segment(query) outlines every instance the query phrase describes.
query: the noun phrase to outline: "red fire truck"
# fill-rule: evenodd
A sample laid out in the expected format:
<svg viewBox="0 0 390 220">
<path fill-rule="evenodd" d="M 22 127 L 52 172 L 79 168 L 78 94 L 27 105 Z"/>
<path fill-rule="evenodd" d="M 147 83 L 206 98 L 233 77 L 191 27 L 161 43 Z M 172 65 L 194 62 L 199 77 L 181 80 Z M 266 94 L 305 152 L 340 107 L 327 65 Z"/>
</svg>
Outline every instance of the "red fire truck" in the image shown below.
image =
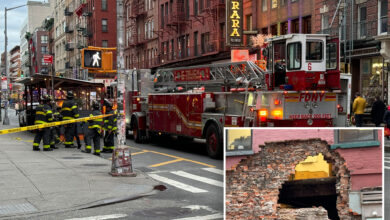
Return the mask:
<svg viewBox="0 0 390 220">
<path fill-rule="evenodd" d="M 252 62 L 241 62 L 205 65 L 165 69 L 159 69 L 153 76 L 146 70 L 133 71 L 129 76 L 131 82 L 128 91 L 128 129 L 132 130 L 135 141 L 139 142 L 154 135 L 161 133 L 193 138 L 205 138 L 208 154 L 213 158 L 221 156 L 223 151 L 222 145 L 223 127 L 293 126 L 332 126 L 338 112 L 337 98 L 340 91 L 340 82 L 338 41 L 329 39 L 326 35 L 318 34 L 290 34 L 269 39 L 266 46 L 262 51 L 262 56 L 268 65 L 263 69 Z"/>
</svg>

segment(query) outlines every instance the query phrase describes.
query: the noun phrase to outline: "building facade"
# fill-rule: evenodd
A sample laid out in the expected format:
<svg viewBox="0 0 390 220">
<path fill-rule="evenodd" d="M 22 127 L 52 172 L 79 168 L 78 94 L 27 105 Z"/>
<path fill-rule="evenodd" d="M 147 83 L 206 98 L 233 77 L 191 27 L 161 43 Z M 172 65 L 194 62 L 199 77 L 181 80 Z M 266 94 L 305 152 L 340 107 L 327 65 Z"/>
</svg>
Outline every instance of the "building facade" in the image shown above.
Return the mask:
<svg viewBox="0 0 390 220">
<path fill-rule="evenodd" d="M 20 46 L 18 45 L 16 46 L 10 50 L 10 62 L 9 71 L 10 77 L 12 77 L 14 79 L 21 76 L 21 61 L 20 50 Z"/>
<path fill-rule="evenodd" d="M 327 0 L 317 0 L 315 4 L 315 33 L 327 33 L 340 39 L 340 50 L 341 72 L 352 73 L 352 95 L 360 91 L 367 100 L 367 107 L 370 107 L 374 101 L 374 98 L 378 96 L 388 103 L 388 62 L 381 53 L 381 41 L 377 38 L 382 38 L 385 42 L 388 37 L 388 30 L 390 26 L 389 15 L 389 5 L 387 0 L 375 0 L 369 1 L 365 0 L 349 1 Z M 389 49 L 386 54 L 390 54 Z M 383 50 L 385 56 L 386 52 Z"/>
<path fill-rule="evenodd" d="M 41 26 L 43 20 L 52 15 L 53 9 L 55 4 L 54 0 L 50 0 L 47 4 L 39 1 L 27 1 L 27 17 L 25 21 L 22 26 L 20 34 L 20 50 L 22 66 L 22 71 L 25 77 L 30 75 L 30 65 L 29 61 L 30 57 L 29 50 L 29 43 L 26 38 L 26 34 L 31 34 L 36 28 Z"/>
<path fill-rule="evenodd" d="M 54 17 L 54 53 L 55 71 L 57 76 L 65 76 L 66 70 L 65 66 L 66 60 L 66 49 L 65 51 L 66 41 L 65 31 L 66 23 L 65 14 L 69 14 L 71 9 L 67 8 L 66 7 L 66 3 L 70 0 L 55 0 Z"/>
<path fill-rule="evenodd" d="M 35 29 L 32 36 L 32 41 L 31 41 L 33 50 L 32 48 L 31 53 L 32 53 L 31 60 L 32 68 L 33 72 L 32 76 L 36 73 L 43 74 L 47 74 L 51 73 L 51 66 L 47 63 L 44 62 L 44 55 L 48 55 L 50 54 L 49 47 L 49 32 L 44 29 L 45 28 L 40 27 Z"/>
<path fill-rule="evenodd" d="M 240 133 L 235 134 L 230 132 L 250 129 L 232 129 L 227 132 L 226 159 L 226 193 L 227 219 L 234 219 L 242 216 L 259 215 L 267 215 L 278 212 L 278 208 L 287 208 L 291 205 L 296 208 L 311 207 L 313 206 L 299 206 L 300 202 L 307 205 L 319 206 L 316 200 L 320 200 L 330 193 L 337 196 L 325 201 L 332 203 L 332 207 L 323 206 L 333 215 L 337 215 L 342 219 L 354 216 L 364 219 L 381 217 L 382 197 L 382 134 L 381 130 L 367 130 L 304 129 L 295 130 L 287 129 L 257 129 L 247 132 L 251 139 L 248 149 L 242 141 L 238 144 L 230 140 L 230 136 L 241 137 Z M 318 190 L 314 195 L 310 195 L 311 185 Z M 332 182 L 330 189 L 321 184 L 328 181 Z M 329 167 L 324 169 L 319 165 L 321 161 Z M 365 202 L 366 198 L 371 196 L 371 203 Z M 323 193 L 323 197 L 313 198 Z"/>
<path fill-rule="evenodd" d="M 227 49 L 225 42 L 225 3 L 217 0 L 206 1 L 192 0 L 162 0 L 157 2 L 153 1 L 126 1 L 125 17 L 127 18 L 126 23 L 126 51 L 125 56 L 126 64 L 126 68 L 148 68 L 169 67 L 210 63 L 230 59 L 230 53 Z"/>
</svg>

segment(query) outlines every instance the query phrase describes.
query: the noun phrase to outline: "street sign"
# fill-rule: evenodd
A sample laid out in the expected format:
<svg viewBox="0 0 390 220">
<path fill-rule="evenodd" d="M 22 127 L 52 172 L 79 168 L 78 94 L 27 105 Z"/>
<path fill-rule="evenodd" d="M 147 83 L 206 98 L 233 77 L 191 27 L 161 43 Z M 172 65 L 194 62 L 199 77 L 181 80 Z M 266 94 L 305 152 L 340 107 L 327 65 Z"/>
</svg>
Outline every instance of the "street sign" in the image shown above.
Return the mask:
<svg viewBox="0 0 390 220">
<path fill-rule="evenodd" d="M 52 64 L 53 62 L 53 56 L 51 55 L 47 55 L 46 53 L 43 57 L 44 61 L 44 63 L 48 63 Z"/>
<path fill-rule="evenodd" d="M 84 68 L 101 69 L 102 67 L 102 52 L 101 50 L 83 49 L 82 52 L 82 67 Z"/>
<path fill-rule="evenodd" d="M 5 91 L 8 89 L 7 86 L 7 79 L 5 76 L 3 79 L 2 77 L 1 84 L 1 89 Z"/>
</svg>

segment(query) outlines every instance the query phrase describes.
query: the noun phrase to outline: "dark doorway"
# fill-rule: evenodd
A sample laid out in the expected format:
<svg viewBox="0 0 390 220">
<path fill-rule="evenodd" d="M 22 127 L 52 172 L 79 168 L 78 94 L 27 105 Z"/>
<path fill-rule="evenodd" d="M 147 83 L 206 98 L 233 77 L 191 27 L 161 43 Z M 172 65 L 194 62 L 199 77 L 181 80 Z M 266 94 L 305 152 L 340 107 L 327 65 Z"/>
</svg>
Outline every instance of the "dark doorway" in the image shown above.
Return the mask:
<svg viewBox="0 0 390 220">
<path fill-rule="evenodd" d="M 334 220 L 339 220 L 339 218 L 336 206 L 337 202 L 336 183 L 336 177 L 331 177 L 329 178 L 307 179 L 303 180 L 299 180 L 287 181 L 283 184 L 281 189 L 279 191 L 279 198 L 278 203 L 289 205 L 295 208 L 310 208 L 314 206 L 318 207 L 321 206 L 327 210 L 329 219 Z"/>
</svg>

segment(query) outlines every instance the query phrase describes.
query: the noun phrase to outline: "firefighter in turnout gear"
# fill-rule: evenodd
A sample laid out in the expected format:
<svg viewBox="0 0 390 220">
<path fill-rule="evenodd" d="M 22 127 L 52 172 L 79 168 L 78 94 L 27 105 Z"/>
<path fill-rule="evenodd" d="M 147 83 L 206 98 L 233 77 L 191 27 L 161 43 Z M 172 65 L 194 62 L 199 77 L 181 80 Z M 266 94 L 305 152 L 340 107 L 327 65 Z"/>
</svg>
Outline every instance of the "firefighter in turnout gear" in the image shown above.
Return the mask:
<svg viewBox="0 0 390 220">
<path fill-rule="evenodd" d="M 55 144 L 59 144 L 61 142 L 60 135 L 60 127 L 58 126 L 55 126 L 51 127 L 51 148 L 57 149 L 58 147 L 55 146 Z M 60 112 L 61 108 L 57 106 L 56 106 L 55 102 L 52 103 L 53 109 L 53 121 L 62 121 Z"/>
<path fill-rule="evenodd" d="M 113 107 L 112 103 L 105 99 L 104 104 L 106 107 L 106 114 L 115 114 L 104 119 L 104 125 L 103 129 L 105 130 L 104 144 L 103 148 L 103 152 L 112 153 L 115 147 L 114 144 L 114 136 L 117 131 L 117 118 L 115 112 L 113 111 Z"/>
<path fill-rule="evenodd" d="M 72 90 L 67 93 L 67 100 L 63 103 L 61 111 L 62 119 L 65 120 L 71 120 L 79 117 L 78 109 L 76 104 L 74 100 L 73 101 L 74 97 Z M 65 143 L 65 148 L 74 148 L 73 143 L 74 136 L 75 130 L 75 125 L 73 122 L 72 124 L 68 124 L 64 125 L 65 131 L 65 140 L 64 145 Z"/>
<path fill-rule="evenodd" d="M 91 153 L 92 145 L 91 147 L 93 141 L 94 147 L 94 155 L 100 156 L 100 150 L 101 152 L 100 145 L 100 138 L 102 131 L 102 127 L 103 119 L 101 118 L 99 119 L 89 120 L 88 123 L 88 129 L 85 141 L 86 145 L 85 150 L 81 151 L 87 153 Z M 93 111 L 90 115 L 90 117 L 101 115 L 101 112 L 99 111 L 100 107 L 99 103 L 95 101 L 92 103 Z"/>
<path fill-rule="evenodd" d="M 49 123 L 53 121 L 52 111 L 49 105 L 50 104 L 50 100 L 48 96 L 44 96 L 41 102 L 41 104 L 36 107 L 36 112 L 34 125 L 42 124 Z M 37 130 L 37 133 L 34 139 L 33 145 L 33 149 L 34 151 L 38 151 L 40 150 L 39 146 L 42 139 L 43 139 L 43 150 L 45 151 L 49 151 L 54 150 L 50 148 L 50 128 L 42 128 Z"/>
</svg>

